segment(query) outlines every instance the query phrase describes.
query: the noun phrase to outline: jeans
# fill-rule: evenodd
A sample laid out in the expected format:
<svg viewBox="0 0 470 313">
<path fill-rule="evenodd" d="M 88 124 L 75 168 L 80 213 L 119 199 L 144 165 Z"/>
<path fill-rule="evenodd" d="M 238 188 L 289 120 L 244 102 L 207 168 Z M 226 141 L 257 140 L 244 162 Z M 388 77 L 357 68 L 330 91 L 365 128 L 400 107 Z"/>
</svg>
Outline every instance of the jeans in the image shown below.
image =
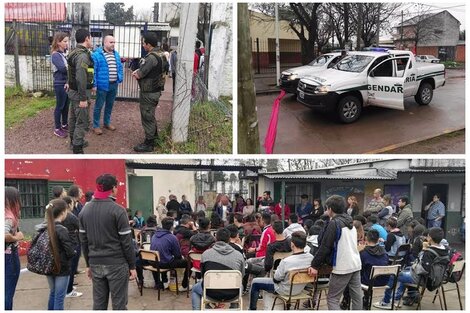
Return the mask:
<svg viewBox="0 0 470 313">
<path fill-rule="evenodd" d="M 20 273 L 20 263 L 17 249 L 13 249 L 11 254 L 5 254 L 5 310 L 12 310 L 13 304 L 13 300 L 16 288 Z"/>
<path fill-rule="evenodd" d="M 437 227 L 441 227 L 442 221 L 442 220 L 437 221 L 435 220 L 427 220 L 428 228 Z"/>
<path fill-rule="evenodd" d="M 55 129 L 60 129 L 62 125 L 67 125 L 68 121 L 68 116 L 69 104 L 68 97 L 67 93 L 64 88 L 64 85 L 60 85 L 58 86 L 54 86 L 54 88 L 56 99 L 56 106 L 54 112 L 54 117 Z"/>
<path fill-rule="evenodd" d="M 91 264 L 90 267 L 92 272 L 93 294 L 93 310 L 107 310 L 109 298 L 109 294 L 111 293 L 111 297 L 113 310 L 127 310 L 129 275 L 129 267 L 127 263 L 123 264 L 109 265 L 97 265 Z"/>
<path fill-rule="evenodd" d="M 182 282 L 181 283 L 182 287 L 187 288 L 189 282 L 188 281 L 188 277 L 187 260 L 182 258 L 183 259 L 174 259 L 172 262 L 164 264 L 160 263 L 160 268 L 165 269 L 170 269 L 183 268 L 185 269 L 184 274 L 182 281 L 181 280 L 180 281 L 180 277 L 178 277 L 178 282 Z M 167 280 L 166 275 L 162 277 L 162 282 L 167 282 Z"/>
<path fill-rule="evenodd" d="M 203 293 L 202 282 L 197 282 L 193 287 L 191 292 L 192 304 L 192 310 L 200 310 L 201 306 L 201 300 Z"/>
<path fill-rule="evenodd" d="M 79 244 L 75 247 L 76 253 L 76 255 L 72 258 L 71 265 L 71 270 L 67 292 L 68 293 L 72 292 L 73 289 L 74 277 L 77 271 L 80 257 L 81 255 L 81 245 Z"/>
<path fill-rule="evenodd" d="M 402 298 L 405 287 L 404 284 L 415 284 L 417 283 L 413 278 L 411 274 L 411 268 L 408 268 L 398 274 L 398 286 L 395 293 L 395 300 L 398 300 Z M 392 294 L 393 280 L 393 276 L 391 276 L 386 289 L 385 290 L 384 297 L 382 301 L 384 303 L 390 303 Z"/>
<path fill-rule="evenodd" d="M 50 290 L 48 305 L 48 310 L 64 310 L 64 301 L 69 280 L 69 276 L 56 276 L 48 275 L 47 278 Z"/>
<path fill-rule="evenodd" d="M 348 274 L 338 275 L 340 274 L 331 274 L 330 276 L 329 289 L 327 299 L 328 310 L 340 310 L 340 299 L 345 289 L 349 287 L 349 292 L 351 300 L 351 306 L 352 310 L 362 310 L 363 305 L 362 300 L 362 293 L 360 275 L 360 271 L 358 271 Z"/>
<path fill-rule="evenodd" d="M 93 128 L 99 128 L 100 124 L 100 120 L 101 112 L 103 105 L 105 105 L 103 122 L 105 126 L 110 125 L 111 121 L 111 114 L 117 92 L 118 84 L 117 82 L 113 83 L 109 83 L 109 90 L 107 91 L 101 90 L 97 90 L 96 95 L 96 100 L 93 115 Z"/>
<path fill-rule="evenodd" d="M 273 279 L 271 278 L 254 278 L 252 282 L 251 290 L 250 295 L 250 299 L 249 310 L 256 310 L 257 308 L 257 303 L 260 291 L 263 290 L 268 291 L 266 292 L 274 293 L 275 289 L 275 285 Z"/>
</svg>

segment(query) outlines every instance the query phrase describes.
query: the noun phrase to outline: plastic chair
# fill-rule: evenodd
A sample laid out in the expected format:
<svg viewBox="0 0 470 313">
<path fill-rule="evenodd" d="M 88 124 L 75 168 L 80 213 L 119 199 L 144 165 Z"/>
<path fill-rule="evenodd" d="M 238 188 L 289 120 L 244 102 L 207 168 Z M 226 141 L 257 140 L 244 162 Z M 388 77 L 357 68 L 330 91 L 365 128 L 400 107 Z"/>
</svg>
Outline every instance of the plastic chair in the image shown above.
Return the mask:
<svg viewBox="0 0 470 313">
<path fill-rule="evenodd" d="M 368 292 L 369 296 L 368 295 L 367 307 L 363 308 L 365 310 L 370 310 L 371 308 L 372 299 L 374 290 L 387 288 L 387 285 L 381 286 L 374 286 L 375 280 L 379 277 L 387 276 L 388 277 L 392 276 L 394 277 L 392 289 L 392 304 L 391 309 L 393 310 L 395 298 L 395 291 L 397 283 L 398 277 L 401 267 L 398 263 L 397 265 L 383 266 L 372 266 L 370 277 L 370 281 L 368 285 L 362 284 L 361 285 L 362 290 Z"/>
<path fill-rule="evenodd" d="M 217 303 L 222 304 L 229 305 L 233 303 L 238 303 L 238 307 L 237 310 L 243 310 L 242 287 L 242 275 L 240 271 L 232 270 L 210 270 L 205 272 L 203 280 L 203 295 L 201 299 L 201 310 L 205 310 L 206 304 L 213 303 Z M 226 299 L 222 300 L 214 299 L 210 298 L 207 294 L 207 290 L 221 290 L 234 289 L 238 289 L 238 295 L 231 299 Z"/>
<path fill-rule="evenodd" d="M 309 300 L 312 298 L 312 294 L 303 290 L 300 294 L 296 295 L 292 295 L 293 286 L 302 284 L 305 285 L 309 283 L 314 284 L 317 280 L 317 276 L 312 276 L 308 275 L 307 269 L 297 269 L 289 271 L 290 290 L 288 295 L 284 295 L 276 294 L 273 302 L 272 309 L 273 310 L 278 299 L 282 300 L 284 305 L 284 310 L 288 310 L 292 303 L 295 303 L 294 309 L 298 309 L 301 300 Z"/>
<path fill-rule="evenodd" d="M 155 272 L 160 276 L 161 273 L 169 272 L 173 272 L 175 276 L 176 284 L 178 287 L 178 280 L 177 273 L 176 269 L 161 269 L 159 265 L 160 259 L 159 252 L 157 251 L 149 250 L 145 250 L 141 249 L 140 251 L 139 249 L 139 254 L 142 260 L 145 260 L 151 262 L 151 265 L 149 265 L 143 266 L 143 270 L 147 270 Z M 142 297 L 143 293 L 143 284 L 140 284 L 140 294 Z M 157 288 L 158 292 L 158 301 L 160 301 L 160 288 Z M 177 296 L 179 293 L 178 288 L 177 286 L 176 290 Z"/>
<path fill-rule="evenodd" d="M 456 290 L 457 292 L 459 302 L 460 306 L 460 310 L 463 310 L 463 306 L 461 298 L 460 290 L 458 282 L 460 281 L 464 273 L 465 267 L 465 260 L 458 260 L 460 261 L 455 261 L 451 268 L 450 275 L 455 279 L 451 282 L 447 280 L 441 285 L 441 291 L 444 304 L 444 309 L 447 310 L 447 304 L 445 294 L 447 292 Z M 453 284 L 451 283 L 455 284 L 455 288 L 449 289 L 445 289 L 444 286 L 448 284 Z M 434 303 L 436 298 L 439 294 L 439 290 L 436 290 L 432 303 Z M 442 302 L 441 304 L 441 310 L 442 308 Z"/>
</svg>

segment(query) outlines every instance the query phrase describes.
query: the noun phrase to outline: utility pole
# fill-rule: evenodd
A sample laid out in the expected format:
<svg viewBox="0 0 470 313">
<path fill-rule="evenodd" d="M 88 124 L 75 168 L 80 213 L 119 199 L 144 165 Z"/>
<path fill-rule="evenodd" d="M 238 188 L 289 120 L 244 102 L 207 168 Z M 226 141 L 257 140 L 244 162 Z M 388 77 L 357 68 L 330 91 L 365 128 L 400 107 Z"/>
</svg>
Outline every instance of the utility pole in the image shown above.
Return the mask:
<svg viewBox="0 0 470 313">
<path fill-rule="evenodd" d="M 176 73 L 177 76 L 175 88 L 175 94 L 172 115 L 172 140 L 175 142 L 183 142 L 187 141 L 189 121 L 192 86 L 194 58 L 194 51 L 196 39 L 197 28 L 199 9 L 199 3 L 181 3 L 180 26 L 180 35 L 177 54 L 178 58 Z"/>
<path fill-rule="evenodd" d="M 279 34 L 279 22 L 278 5 L 279 4 L 275 3 L 275 23 L 276 43 L 276 83 L 279 88 L 280 85 L 280 53 Z"/>
<path fill-rule="evenodd" d="M 401 12 L 401 41 L 400 39 L 401 43 L 401 49 L 403 49 L 404 45 L 404 41 L 403 43 L 404 38 L 403 29 L 404 18 L 403 9 Z"/>
<path fill-rule="evenodd" d="M 380 36 L 380 17 L 381 3 L 378 3 L 377 13 L 376 18 L 376 34 L 375 42 L 377 47 L 379 46 Z"/>
<path fill-rule="evenodd" d="M 260 149 L 258 123 L 256 105 L 255 89 L 253 76 L 252 61 L 252 47 L 249 23 L 249 12 L 247 3 L 238 3 L 238 93 L 238 153 L 245 154 L 260 154 Z"/>
<path fill-rule="evenodd" d="M 154 4 L 153 15 L 153 22 L 158 22 L 159 20 L 159 3 L 155 2 Z"/>
<path fill-rule="evenodd" d="M 360 51 L 361 49 L 361 38 L 362 34 L 363 14 L 363 3 L 358 3 L 358 17 L 357 34 L 356 51 Z"/>
</svg>

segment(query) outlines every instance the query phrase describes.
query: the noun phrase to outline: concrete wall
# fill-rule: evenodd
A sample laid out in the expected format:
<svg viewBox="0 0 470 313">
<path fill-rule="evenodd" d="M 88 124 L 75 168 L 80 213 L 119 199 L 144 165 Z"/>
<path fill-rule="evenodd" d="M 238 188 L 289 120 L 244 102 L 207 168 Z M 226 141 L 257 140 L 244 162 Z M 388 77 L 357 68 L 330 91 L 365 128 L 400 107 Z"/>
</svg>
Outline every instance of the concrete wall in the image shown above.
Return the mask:
<svg viewBox="0 0 470 313">
<path fill-rule="evenodd" d="M 460 33 L 459 23 L 456 19 L 451 16 L 449 12 L 445 11 L 441 13 L 434 16 L 429 19 L 429 26 L 434 28 L 433 31 L 437 36 L 430 36 L 424 40 L 419 42 L 419 46 L 456 46 L 458 42 L 459 38 L 459 31 Z"/>
<path fill-rule="evenodd" d="M 28 56 L 20 55 L 19 57 L 20 79 L 20 83 L 24 91 L 33 91 L 33 84 L 32 61 L 32 57 Z M 5 55 L 5 86 L 10 87 L 15 86 L 15 72 L 14 55 Z"/>
</svg>

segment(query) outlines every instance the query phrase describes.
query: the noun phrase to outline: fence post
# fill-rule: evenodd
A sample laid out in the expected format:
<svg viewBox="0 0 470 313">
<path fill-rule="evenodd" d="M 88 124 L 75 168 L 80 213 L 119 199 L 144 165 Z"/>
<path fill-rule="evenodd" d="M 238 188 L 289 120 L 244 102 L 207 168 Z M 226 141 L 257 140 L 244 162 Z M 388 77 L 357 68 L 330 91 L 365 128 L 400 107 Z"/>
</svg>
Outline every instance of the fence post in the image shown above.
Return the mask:
<svg viewBox="0 0 470 313">
<path fill-rule="evenodd" d="M 260 74 L 260 59 L 259 42 L 259 38 L 256 38 L 256 43 L 257 59 L 257 73 Z"/>
<path fill-rule="evenodd" d="M 14 42 L 14 56 L 15 76 L 15 81 L 16 87 L 21 87 L 20 82 L 20 78 L 19 59 L 19 44 L 17 28 L 16 20 L 14 20 L 12 26 L 13 30 Z"/>
</svg>

